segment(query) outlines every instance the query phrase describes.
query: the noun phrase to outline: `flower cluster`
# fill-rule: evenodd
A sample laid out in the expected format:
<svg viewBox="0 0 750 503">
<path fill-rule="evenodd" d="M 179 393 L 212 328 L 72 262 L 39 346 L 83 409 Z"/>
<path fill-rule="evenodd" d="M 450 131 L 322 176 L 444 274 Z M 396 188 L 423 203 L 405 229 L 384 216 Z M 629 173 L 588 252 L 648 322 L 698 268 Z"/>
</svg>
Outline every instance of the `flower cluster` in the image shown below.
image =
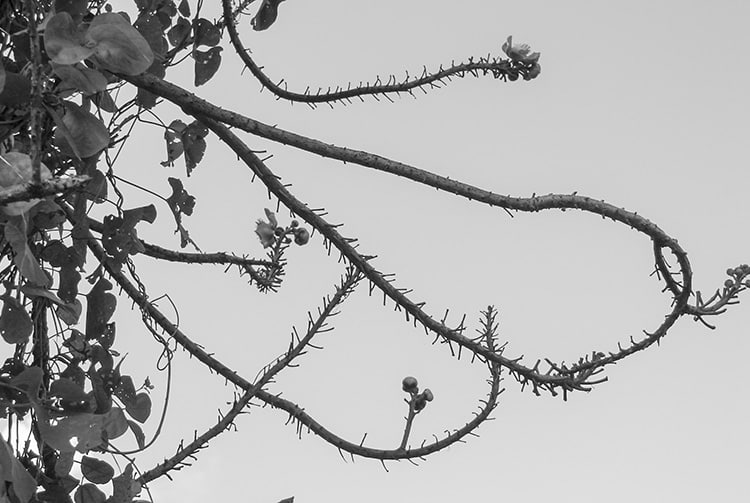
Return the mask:
<svg viewBox="0 0 750 503">
<path fill-rule="evenodd" d="M 541 67 L 538 61 L 540 57 L 540 52 L 531 52 L 531 47 L 527 44 L 514 44 L 512 40 L 512 36 L 508 36 L 506 42 L 502 45 L 502 49 L 512 61 L 521 65 L 520 73 L 522 74 L 525 80 L 531 80 L 537 77 L 541 71 Z M 512 78 L 510 80 L 516 80 Z"/>
<path fill-rule="evenodd" d="M 416 378 L 411 376 L 407 376 L 402 381 L 402 389 L 411 395 L 411 402 L 415 413 L 418 413 L 426 407 L 427 403 L 433 400 L 434 396 L 430 389 L 426 387 L 420 394 L 419 391 L 418 382 Z"/>
<path fill-rule="evenodd" d="M 280 239 L 284 238 L 290 234 L 294 236 L 294 242 L 298 245 L 302 246 L 309 242 L 310 234 L 308 230 L 300 227 L 298 220 L 292 220 L 290 226 L 286 229 L 278 225 L 278 222 L 274 213 L 268 209 L 264 209 L 268 221 L 260 219 L 256 223 L 256 227 L 255 232 L 264 248 L 272 246 Z"/>
</svg>

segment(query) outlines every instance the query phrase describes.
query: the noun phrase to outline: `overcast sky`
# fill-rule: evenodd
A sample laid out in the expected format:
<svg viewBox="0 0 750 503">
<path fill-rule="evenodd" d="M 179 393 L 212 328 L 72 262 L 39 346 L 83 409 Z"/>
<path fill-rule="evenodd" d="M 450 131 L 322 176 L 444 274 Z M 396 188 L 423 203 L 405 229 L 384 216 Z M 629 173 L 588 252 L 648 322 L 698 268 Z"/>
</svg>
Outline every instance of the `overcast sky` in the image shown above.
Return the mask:
<svg viewBox="0 0 750 503">
<path fill-rule="evenodd" d="M 284 78 L 295 91 L 416 73 L 473 56 L 498 54 L 508 34 L 541 52 L 542 74 L 534 82 L 505 83 L 488 78 L 454 79 L 446 88 L 399 98 L 312 109 L 274 100 L 225 49 L 222 70 L 196 93 L 258 120 L 329 142 L 372 152 L 497 192 L 518 196 L 576 191 L 639 212 L 678 240 L 692 261 L 696 288 L 710 294 L 725 281 L 725 269 L 750 261 L 748 175 L 750 4 L 744 1 L 517 2 L 351 1 L 282 2 L 277 23 L 266 32 L 251 32 L 248 17 L 241 28 L 247 45 L 274 81 Z M 576 501 L 582 497 L 611 502 L 746 501 L 750 418 L 744 369 L 749 348 L 750 299 L 715 319 L 715 332 L 684 317 L 660 344 L 607 370 L 609 382 L 567 401 L 524 391 L 510 378 L 493 417 L 474 437 L 418 464 L 361 460 L 345 463 L 335 448 L 309 433 L 298 439 L 284 412 L 254 408 L 200 454 L 192 466 L 150 485 L 157 502 L 213 501 L 274 502 L 294 494 L 297 503 L 483 501 Z M 571 361 L 593 350 L 608 351 L 658 326 L 671 300 L 654 276 L 651 242 L 641 234 L 596 216 L 573 211 L 514 215 L 358 166 L 327 160 L 248 136 L 250 146 L 274 155 L 268 164 L 311 207 L 325 207 L 346 236 L 360 238 L 362 252 L 379 255 L 375 267 L 390 273 L 438 318 L 449 308 L 452 325 L 465 314 L 472 330 L 478 327 L 479 312 L 491 303 L 499 308 L 500 338 L 508 341 L 507 355 Z M 355 443 L 367 432 L 367 445 L 384 449 L 398 446 L 406 410 L 400 379 L 413 374 L 436 398 L 416 420 L 412 445 L 469 422 L 486 392 L 482 364 L 452 358 L 447 348 L 404 321 L 403 315 L 363 288 L 345 303 L 332 331 L 315 340 L 326 349 L 309 353 L 268 388 L 296 402 L 330 430 Z M 307 310 L 315 310 L 344 269 L 315 236 L 307 247 L 290 249 L 286 282 L 278 294 L 264 296 L 233 272 L 217 267 L 159 264 L 141 257 L 138 268 L 152 298 L 167 293 L 179 308 L 180 325 L 187 334 L 247 378 L 286 349 L 292 325 L 304 330 Z M 226 148 L 213 140 L 202 163 L 184 184 L 199 202 L 186 224 L 203 250 L 264 255 L 253 233 L 254 221 L 276 203 Z M 171 404 L 162 437 L 138 462 L 145 470 L 208 427 L 231 399 L 233 390 L 178 351 Z M 168 195 L 167 176 L 184 176 L 182 164 L 167 170 L 161 130 L 145 125 L 127 148 L 117 173 Z M 131 353 L 125 362 L 137 381 L 148 375 L 156 386 L 155 403 L 163 396 L 165 374 L 155 371 L 157 349 L 125 301 L 119 304 L 118 350 Z M 158 223 L 138 226 L 141 237 L 176 249 L 167 207 L 161 204 Z M 189 61 L 166 77 L 187 88 L 192 81 Z M 166 123 L 183 115 L 167 105 L 159 112 Z M 133 193 L 132 205 L 154 201 L 147 195 Z"/>
</svg>

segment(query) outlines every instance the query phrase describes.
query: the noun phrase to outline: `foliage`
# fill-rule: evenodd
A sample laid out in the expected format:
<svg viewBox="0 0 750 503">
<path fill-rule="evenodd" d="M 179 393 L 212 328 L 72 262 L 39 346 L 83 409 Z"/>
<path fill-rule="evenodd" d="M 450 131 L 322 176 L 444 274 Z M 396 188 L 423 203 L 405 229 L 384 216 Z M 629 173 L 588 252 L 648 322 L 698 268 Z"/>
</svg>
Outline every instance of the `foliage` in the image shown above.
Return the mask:
<svg viewBox="0 0 750 503">
<path fill-rule="evenodd" d="M 100 0 L 9 0 L 0 6 L 0 25 L 8 36 L 0 51 L 0 220 L 2 247 L 0 335 L 13 351 L 0 370 L 0 414 L 13 427 L 30 423 L 33 440 L 27 444 L 2 442 L 0 469 L 6 483 L 0 490 L 2 501 L 132 502 L 147 484 L 178 469 L 213 437 L 226 430 L 252 400 L 287 411 L 291 419 L 349 454 L 384 460 L 409 459 L 425 456 L 459 441 L 488 419 L 497 402 L 501 372 L 506 372 L 539 395 L 587 391 L 607 378 L 598 377 L 604 367 L 659 342 L 680 316 L 689 315 L 709 326 L 705 318 L 722 313 L 750 284 L 750 266 L 729 268 L 726 283 L 707 301 L 698 292 L 692 305 L 692 273 L 686 253 L 674 239 L 642 216 L 575 193 L 517 198 L 502 196 L 385 158 L 325 144 L 219 108 L 165 79 L 168 69 L 182 57 L 192 57 L 195 87 L 208 83 L 220 70 L 225 41 L 263 85 L 282 99 L 310 104 L 348 102 L 353 98 L 407 93 L 460 76 L 491 76 L 502 81 L 531 80 L 540 76 L 540 54 L 508 37 L 499 56 L 474 59 L 416 77 L 319 92 L 294 92 L 273 83 L 245 50 L 236 27 L 254 0 L 222 1 L 223 16 L 216 22 L 201 16 L 201 3 L 184 0 L 135 0 L 132 16 Z M 609 354 L 594 352 L 571 364 L 548 361 L 526 366 L 519 358 L 504 356 L 505 346 L 497 342 L 496 310 L 491 306 L 482 312 L 478 337 L 468 337 L 464 323 L 452 328 L 437 320 L 380 272 L 319 211 L 305 206 L 230 128 L 234 128 L 327 157 L 374 168 L 509 211 L 580 210 L 595 213 L 640 231 L 652 240 L 656 271 L 675 300 L 657 330 Z M 415 447 L 410 444 L 411 424 L 436 396 L 410 376 L 403 381 L 408 413 L 403 438 L 396 449 L 381 449 L 346 440 L 327 430 L 299 406 L 267 390 L 268 384 L 310 347 L 315 335 L 329 329 L 328 320 L 364 278 L 437 340 L 470 352 L 488 367 L 490 389 L 475 418 L 444 437 Z M 249 380 L 230 369 L 188 337 L 148 297 L 131 257 L 142 253 L 161 260 L 232 265 L 263 293 L 275 292 L 283 282 L 288 247 L 309 243 L 311 231 L 322 235 L 325 247 L 339 251 L 348 268 L 301 335 L 295 331 L 287 351 Z M 260 260 L 232 254 L 201 252 L 191 238 L 184 220 L 195 211 L 196 201 L 178 178 L 168 178 L 172 193 L 162 198 L 170 208 L 182 250 L 192 244 L 196 252 L 169 250 L 139 239 L 138 228 L 156 221 L 156 206 L 128 207 L 117 189 L 119 178 L 107 153 L 122 147 L 128 135 L 121 136 L 145 113 L 155 114 L 162 99 L 178 105 L 187 116 L 162 125 L 167 155 L 162 165 L 171 166 L 183 158 L 187 176 L 200 167 L 211 133 L 234 151 L 275 198 L 295 216 L 287 225 L 268 209 L 254 228 L 266 256 Z M 131 375 L 116 348 L 116 310 L 122 296 L 140 308 L 145 327 L 163 346 L 168 363 L 174 342 L 241 391 L 231 409 L 212 427 L 154 468 L 136 472 L 129 456 L 151 445 L 140 426 L 152 418 L 151 381 Z M 281 0 L 262 0 L 249 24 L 256 31 L 269 30 L 278 19 Z M 118 195 L 111 212 L 98 221 L 92 215 L 111 201 L 112 192 Z M 125 468 L 117 475 L 110 457 L 126 459 Z M 676 269 L 668 266 L 665 251 L 676 260 Z M 126 440 L 136 447 L 128 451 L 119 446 Z"/>
</svg>

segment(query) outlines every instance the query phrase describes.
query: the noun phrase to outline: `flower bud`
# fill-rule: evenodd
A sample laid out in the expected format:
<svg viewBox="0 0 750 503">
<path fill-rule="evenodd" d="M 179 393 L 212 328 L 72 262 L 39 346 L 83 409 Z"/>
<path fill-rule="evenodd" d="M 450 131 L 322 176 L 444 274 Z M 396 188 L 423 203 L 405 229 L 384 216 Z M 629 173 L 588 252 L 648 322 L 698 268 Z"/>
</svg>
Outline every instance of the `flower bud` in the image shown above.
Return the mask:
<svg viewBox="0 0 750 503">
<path fill-rule="evenodd" d="M 307 244 L 310 238 L 309 230 L 302 228 L 296 228 L 294 231 L 294 240 L 296 244 L 301 246 Z"/>
<path fill-rule="evenodd" d="M 418 390 L 418 382 L 416 378 L 411 376 L 406 376 L 402 381 L 402 387 L 403 391 L 410 393 L 416 393 Z"/>
<path fill-rule="evenodd" d="M 428 403 L 434 399 L 434 395 L 433 394 L 429 388 L 425 388 L 421 394 Z"/>
</svg>

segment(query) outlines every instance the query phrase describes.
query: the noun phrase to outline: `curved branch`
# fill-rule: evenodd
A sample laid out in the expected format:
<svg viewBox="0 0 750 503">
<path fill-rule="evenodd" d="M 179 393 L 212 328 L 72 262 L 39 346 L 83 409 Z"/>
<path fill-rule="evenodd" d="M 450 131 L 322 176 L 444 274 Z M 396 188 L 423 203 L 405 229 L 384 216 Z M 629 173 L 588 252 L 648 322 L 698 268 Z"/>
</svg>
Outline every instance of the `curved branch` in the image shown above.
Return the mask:
<svg viewBox="0 0 750 503">
<path fill-rule="evenodd" d="M 536 392 L 538 387 L 554 393 L 554 388 L 561 387 L 563 391 L 584 390 L 588 379 L 595 368 L 610 364 L 648 347 L 661 338 L 682 314 L 691 291 L 691 270 L 686 254 L 675 240 L 642 216 L 585 196 L 553 194 L 529 198 L 514 198 L 496 195 L 490 192 L 447 179 L 445 183 L 450 183 L 455 193 L 469 197 L 467 193 L 479 196 L 475 198 L 494 206 L 529 211 L 554 208 L 567 209 L 580 209 L 611 218 L 638 230 L 651 237 L 656 245 L 669 248 L 676 256 L 680 265 L 684 288 L 676 298 L 672 309 L 656 330 L 641 341 L 630 340 L 632 345 L 601 358 L 584 358 L 575 368 L 555 367 L 546 373 L 540 373 L 535 365 L 532 369 L 519 363 L 519 359 L 510 359 L 487 349 L 473 340 L 461 334 L 461 330 L 452 329 L 433 318 L 422 309 L 423 304 L 415 303 L 369 263 L 371 257 L 363 256 L 352 247 L 349 240 L 338 233 L 335 227 L 293 196 L 284 183 L 228 128 L 211 118 L 198 116 L 201 121 L 235 152 L 279 200 L 308 223 L 320 231 L 351 263 L 364 272 L 369 280 L 427 329 L 448 341 L 455 342 L 482 357 L 508 368 L 522 384 L 531 384 Z M 434 180 L 443 178 L 430 174 Z"/>
<path fill-rule="evenodd" d="M 250 52 L 244 47 L 236 28 L 236 20 L 231 5 L 231 0 L 222 0 L 224 19 L 234 21 L 224 23 L 227 28 L 231 43 L 236 53 L 255 77 L 265 87 L 278 97 L 289 101 L 306 103 L 311 105 L 344 101 L 351 102 L 351 98 L 358 98 L 381 95 L 389 99 L 388 95 L 406 93 L 412 95 L 414 89 L 422 89 L 426 86 L 438 88 L 453 77 L 463 78 L 467 74 L 474 76 L 491 74 L 495 79 L 516 80 L 520 74 L 527 80 L 531 65 L 507 59 L 488 56 L 475 61 L 471 57 L 466 63 L 454 64 L 445 69 L 441 66 L 437 72 L 428 73 L 425 67 L 419 77 L 411 78 L 407 77 L 401 82 L 397 82 L 395 77 L 391 76 L 386 83 L 381 83 L 379 76 L 374 84 L 359 85 L 353 88 L 349 85 L 346 89 L 337 86 L 335 90 L 323 92 L 319 89 L 316 93 L 311 93 L 308 89 L 303 93 L 289 91 L 272 81 L 255 62 L 250 56 Z"/>
</svg>

